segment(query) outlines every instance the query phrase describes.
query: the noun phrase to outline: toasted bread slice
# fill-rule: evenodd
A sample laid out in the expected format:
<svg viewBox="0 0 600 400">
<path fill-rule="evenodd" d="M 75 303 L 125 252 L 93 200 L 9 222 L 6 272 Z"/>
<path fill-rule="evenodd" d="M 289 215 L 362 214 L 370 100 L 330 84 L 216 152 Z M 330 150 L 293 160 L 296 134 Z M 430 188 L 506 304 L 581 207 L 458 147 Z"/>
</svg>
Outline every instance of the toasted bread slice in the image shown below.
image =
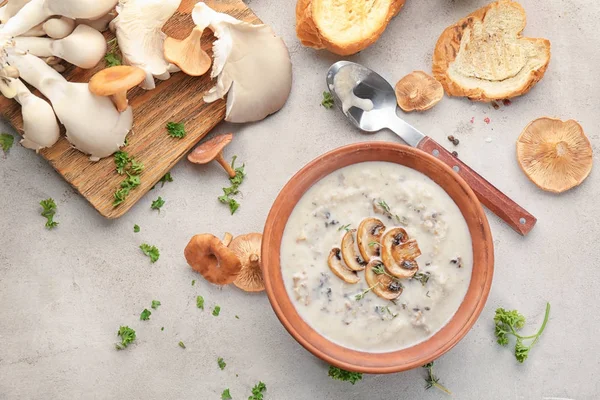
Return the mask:
<svg viewBox="0 0 600 400">
<path fill-rule="evenodd" d="M 529 91 L 543 76 L 550 60 L 550 43 L 547 39 L 529 38 L 522 38 L 521 33 L 526 24 L 526 13 L 519 3 L 508 0 L 500 0 L 476 11 L 445 30 L 438 40 L 433 57 L 433 73 L 436 79 L 442 83 L 448 95 L 455 96 L 465 96 L 477 101 L 490 101 L 496 99 L 505 99 L 521 95 Z"/>
<path fill-rule="evenodd" d="M 404 4 L 405 0 L 298 0 L 296 10 L 297 23 L 296 28 L 297 35 L 303 45 L 319 49 L 326 49 L 339 55 L 348 55 L 357 53 L 375 42 L 380 36 L 393 16 L 397 14 Z"/>
</svg>

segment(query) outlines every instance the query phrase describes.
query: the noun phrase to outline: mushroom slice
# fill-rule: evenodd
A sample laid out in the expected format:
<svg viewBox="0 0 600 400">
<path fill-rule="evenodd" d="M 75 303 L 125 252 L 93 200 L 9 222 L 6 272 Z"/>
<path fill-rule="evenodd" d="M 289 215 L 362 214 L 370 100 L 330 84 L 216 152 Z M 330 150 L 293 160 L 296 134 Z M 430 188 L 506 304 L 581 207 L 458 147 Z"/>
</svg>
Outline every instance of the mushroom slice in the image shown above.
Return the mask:
<svg viewBox="0 0 600 400">
<path fill-rule="evenodd" d="M 521 134 L 517 142 L 517 158 L 521 168 L 531 181 L 544 190 L 556 193 L 561 193 L 581 184 L 587 177 L 592 169 L 593 157 L 591 144 L 580 125 L 574 120 L 563 121 L 544 117 L 530 123 Z"/>
<path fill-rule="evenodd" d="M 265 290 L 264 280 L 261 270 L 261 254 L 262 234 L 258 233 L 252 233 L 244 235 L 238 236 L 230 243 L 229 248 L 241 261 L 242 267 L 240 272 L 234 282 L 234 285 L 245 291 L 252 292 L 259 292 Z"/>
<path fill-rule="evenodd" d="M 399 297 L 403 290 L 403 286 L 398 279 L 392 276 L 385 269 L 385 267 L 380 260 L 373 260 L 368 263 L 365 272 L 365 278 L 368 286 L 373 288 L 372 291 L 378 296 L 387 300 L 393 300 Z"/>
<path fill-rule="evenodd" d="M 340 248 L 333 248 L 330 253 L 328 259 L 328 263 L 329 267 L 335 275 L 346 282 L 351 284 L 355 284 L 359 282 L 359 278 L 357 272 L 350 269 L 345 266 L 342 261 L 341 251 Z"/>
<path fill-rule="evenodd" d="M 240 272 L 242 265 L 240 261 L 236 255 L 222 243 L 220 239 L 211 234 L 201 234 L 193 236 L 183 252 L 188 263 L 194 270 L 198 272 L 209 282 L 220 285 L 225 285 L 234 282 Z"/>
<path fill-rule="evenodd" d="M 374 257 L 379 257 L 381 249 L 380 248 L 381 239 L 384 233 L 386 228 L 382 221 L 376 218 L 369 218 L 362 220 L 358 227 L 357 238 L 358 248 L 363 259 L 368 262 Z"/>
<path fill-rule="evenodd" d="M 367 264 L 356 251 L 355 238 L 356 228 L 351 230 L 347 231 L 342 240 L 341 250 L 344 262 L 351 270 L 357 271 L 361 271 L 365 269 L 365 265 Z"/>
<path fill-rule="evenodd" d="M 200 76 L 206 73 L 209 69 L 212 63 L 210 56 L 202 49 L 201 42 L 202 30 L 196 27 L 188 37 L 183 40 L 179 40 L 169 37 L 164 40 L 164 55 L 166 60 L 176 65 L 186 74 L 192 76 Z"/>
<path fill-rule="evenodd" d="M 434 78 L 422 71 L 414 71 L 401 79 L 395 86 L 395 91 L 398 105 L 402 110 L 407 112 L 416 111 L 424 111 L 431 108 L 443 99 L 444 92 L 443 85 Z"/>
<path fill-rule="evenodd" d="M 409 236 L 403 228 L 394 228 L 384 234 L 382 241 L 382 252 L 381 256 L 384 264 L 389 273 L 398 278 L 410 278 L 418 271 L 418 265 L 415 260 L 421 253 L 417 243 L 413 238 L 409 240 Z"/>
</svg>

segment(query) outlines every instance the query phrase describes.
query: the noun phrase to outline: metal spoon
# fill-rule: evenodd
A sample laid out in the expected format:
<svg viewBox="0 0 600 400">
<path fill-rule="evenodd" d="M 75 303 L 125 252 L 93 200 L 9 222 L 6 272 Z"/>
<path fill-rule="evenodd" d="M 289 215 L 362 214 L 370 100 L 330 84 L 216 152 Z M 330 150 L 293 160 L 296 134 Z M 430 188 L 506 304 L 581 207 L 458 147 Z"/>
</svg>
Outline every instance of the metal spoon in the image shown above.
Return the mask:
<svg viewBox="0 0 600 400">
<path fill-rule="evenodd" d="M 439 144 L 400 118 L 396 113 L 397 103 L 394 89 L 383 77 L 368 68 L 356 63 L 345 61 L 339 61 L 331 66 L 327 73 L 327 85 L 334 98 L 336 104 L 341 108 L 344 100 L 348 103 L 348 98 L 341 99 L 336 90 L 336 77 L 342 71 L 355 81 L 349 82 L 352 86 L 352 92 L 344 91 L 340 92 L 344 97 L 355 96 L 359 99 L 366 99 L 372 101 L 372 109 L 369 105 L 364 109 L 354 106 L 350 106 L 345 113 L 349 120 L 360 129 L 366 132 L 374 133 L 386 128 L 394 132 L 405 142 L 409 145 L 431 154 L 449 166 L 465 180 L 473 190 L 481 202 L 491 211 L 501 218 L 519 234 L 525 235 L 532 229 L 536 222 L 536 218 L 504 194 Z M 337 83 L 339 92 L 343 84 Z M 352 71 L 344 70 L 352 67 Z"/>
</svg>

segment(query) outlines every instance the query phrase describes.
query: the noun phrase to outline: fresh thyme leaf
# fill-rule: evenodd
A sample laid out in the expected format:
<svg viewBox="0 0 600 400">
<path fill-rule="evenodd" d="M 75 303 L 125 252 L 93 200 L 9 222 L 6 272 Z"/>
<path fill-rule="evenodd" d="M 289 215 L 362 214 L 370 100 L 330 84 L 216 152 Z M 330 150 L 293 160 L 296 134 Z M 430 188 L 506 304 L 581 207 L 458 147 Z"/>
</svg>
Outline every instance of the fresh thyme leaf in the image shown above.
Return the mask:
<svg viewBox="0 0 600 400">
<path fill-rule="evenodd" d="M 57 207 L 55 201 L 51 198 L 47 198 L 49 199 L 43 200 L 39 203 L 43 209 L 41 215 L 47 219 L 45 227 L 49 229 L 55 228 L 59 223 L 53 220 Z"/>
<path fill-rule="evenodd" d="M 380 200 L 378 203 L 378 204 L 386 213 L 390 213 L 390 208 L 388 204 L 384 200 Z"/>
<path fill-rule="evenodd" d="M 132 329 L 127 326 L 120 326 L 119 331 L 118 329 L 117 335 L 121 337 L 121 343 L 116 345 L 119 350 L 125 348 L 136 339 L 136 334 L 135 330 Z"/>
<path fill-rule="evenodd" d="M 180 139 L 185 137 L 186 135 L 185 127 L 183 123 L 168 122 L 166 126 L 169 135 L 174 138 L 178 138 Z"/>
<path fill-rule="evenodd" d="M 433 372 L 433 367 L 434 363 L 433 361 L 423 366 L 423 368 L 427 369 L 428 373 L 428 377 L 426 378 L 427 386 L 426 384 L 426 389 L 431 389 L 429 388 L 435 387 L 449 395 L 451 395 L 451 392 L 441 384 L 439 383 L 439 379 L 435 376 Z"/>
<path fill-rule="evenodd" d="M 204 298 L 201 296 L 197 296 L 196 302 L 197 306 L 197 308 L 204 310 Z M 194 280 L 193 282 L 195 282 Z"/>
<path fill-rule="evenodd" d="M 5 133 L 1 133 L 3 134 L 0 134 L 0 146 L 4 152 L 5 153 L 7 153 L 13 145 L 14 143 L 14 136 L 10 134 Z"/>
<path fill-rule="evenodd" d="M 372 286 L 360 293 L 356 295 L 355 296 L 355 300 L 358 301 L 362 300 L 366 294 L 372 290 L 372 289 L 378 285 L 379 285 L 379 282 L 376 283 L 376 284 Z"/>
<path fill-rule="evenodd" d="M 185 344 L 181 341 L 180 340 L 178 344 L 179 346 L 180 347 L 184 349 L 186 348 Z"/>
<path fill-rule="evenodd" d="M 163 200 L 160 196 L 155 200 L 153 201 L 151 205 L 151 209 L 159 210 L 160 212 L 161 207 L 165 204 L 165 200 Z"/>
<path fill-rule="evenodd" d="M 133 229 L 134 231 L 134 233 L 136 233 L 140 232 L 140 228 L 139 225 L 135 224 Z"/>
<path fill-rule="evenodd" d="M 265 384 L 261 381 L 259 381 L 259 383 L 255 385 L 252 389 L 252 395 L 247 399 L 250 400 L 263 400 L 263 392 L 267 389 Z"/>
<path fill-rule="evenodd" d="M 155 263 L 159 258 L 160 254 L 159 249 L 152 245 L 150 245 L 145 243 L 141 245 L 140 246 L 140 250 L 141 249 L 143 253 L 151 259 L 151 263 Z"/>
<path fill-rule="evenodd" d="M 376 241 L 375 241 L 368 243 L 368 246 L 371 247 L 373 246 L 380 245 L 380 243 Z"/>
<path fill-rule="evenodd" d="M 224 370 L 227 364 L 224 361 L 222 357 L 219 357 L 217 360 L 218 365 L 221 370 Z"/>
<path fill-rule="evenodd" d="M 151 313 L 148 309 L 144 309 L 141 314 L 140 316 L 140 320 L 149 320 L 150 318 Z"/>
<path fill-rule="evenodd" d="M 361 380 L 363 376 L 362 373 L 354 372 L 347 371 L 330 365 L 328 375 L 333 379 L 350 382 L 353 386 L 357 382 Z"/>
<path fill-rule="evenodd" d="M 221 400 L 231 400 L 232 398 L 230 393 L 230 389 L 226 389 L 222 392 L 221 396 Z"/>
<path fill-rule="evenodd" d="M 216 305 L 213 310 L 212 313 L 213 316 L 219 316 L 221 308 L 219 305 Z"/>
<path fill-rule="evenodd" d="M 430 278 L 430 274 L 428 273 L 417 272 L 410 278 L 421 282 L 422 286 L 426 286 L 425 285 L 428 281 Z"/>
<path fill-rule="evenodd" d="M 173 179 L 170 172 L 167 173 L 158 181 L 162 183 L 161 187 L 163 187 L 165 183 L 169 182 L 173 182 Z"/>
<path fill-rule="evenodd" d="M 332 94 L 328 91 L 324 91 L 323 94 L 323 98 L 321 104 L 321 105 L 327 109 L 331 109 L 332 108 L 334 104 L 334 100 Z"/>
<path fill-rule="evenodd" d="M 161 305 L 161 302 L 157 300 L 152 300 L 151 308 L 156 309 Z"/>
<path fill-rule="evenodd" d="M 347 225 L 340 226 L 338 229 L 338 231 L 343 231 L 341 230 L 349 231 L 350 229 L 351 224 L 347 224 Z"/>
</svg>

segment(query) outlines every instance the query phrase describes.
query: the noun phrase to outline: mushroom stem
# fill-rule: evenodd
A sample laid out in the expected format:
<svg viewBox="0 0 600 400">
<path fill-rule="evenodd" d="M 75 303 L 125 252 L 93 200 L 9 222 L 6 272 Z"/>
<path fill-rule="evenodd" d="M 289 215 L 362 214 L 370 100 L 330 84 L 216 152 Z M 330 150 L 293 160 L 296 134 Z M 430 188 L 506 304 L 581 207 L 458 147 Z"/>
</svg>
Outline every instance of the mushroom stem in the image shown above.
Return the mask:
<svg viewBox="0 0 600 400">
<path fill-rule="evenodd" d="M 119 112 L 124 112 L 128 107 L 127 91 L 122 91 L 110 96 L 111 101 L 112 100 L 116 107 Z"/>
<path fill-rule="evenodd" d="M 260 261 L 259 255 L 255 254 L 251 254 L 249 257 L 249 261 L 251 266 L 256 266 L 258 263 L 259 265 L 259 259 Z"/>
<path fill-rule="evenodd" d="M 221 150 L 215 159 L 225 170 L 232 179 L 236 176 L 236 172 L 235 171 L 231 166 L 224 158 L 223 156 L 223 152 Z"/>
</svg>

